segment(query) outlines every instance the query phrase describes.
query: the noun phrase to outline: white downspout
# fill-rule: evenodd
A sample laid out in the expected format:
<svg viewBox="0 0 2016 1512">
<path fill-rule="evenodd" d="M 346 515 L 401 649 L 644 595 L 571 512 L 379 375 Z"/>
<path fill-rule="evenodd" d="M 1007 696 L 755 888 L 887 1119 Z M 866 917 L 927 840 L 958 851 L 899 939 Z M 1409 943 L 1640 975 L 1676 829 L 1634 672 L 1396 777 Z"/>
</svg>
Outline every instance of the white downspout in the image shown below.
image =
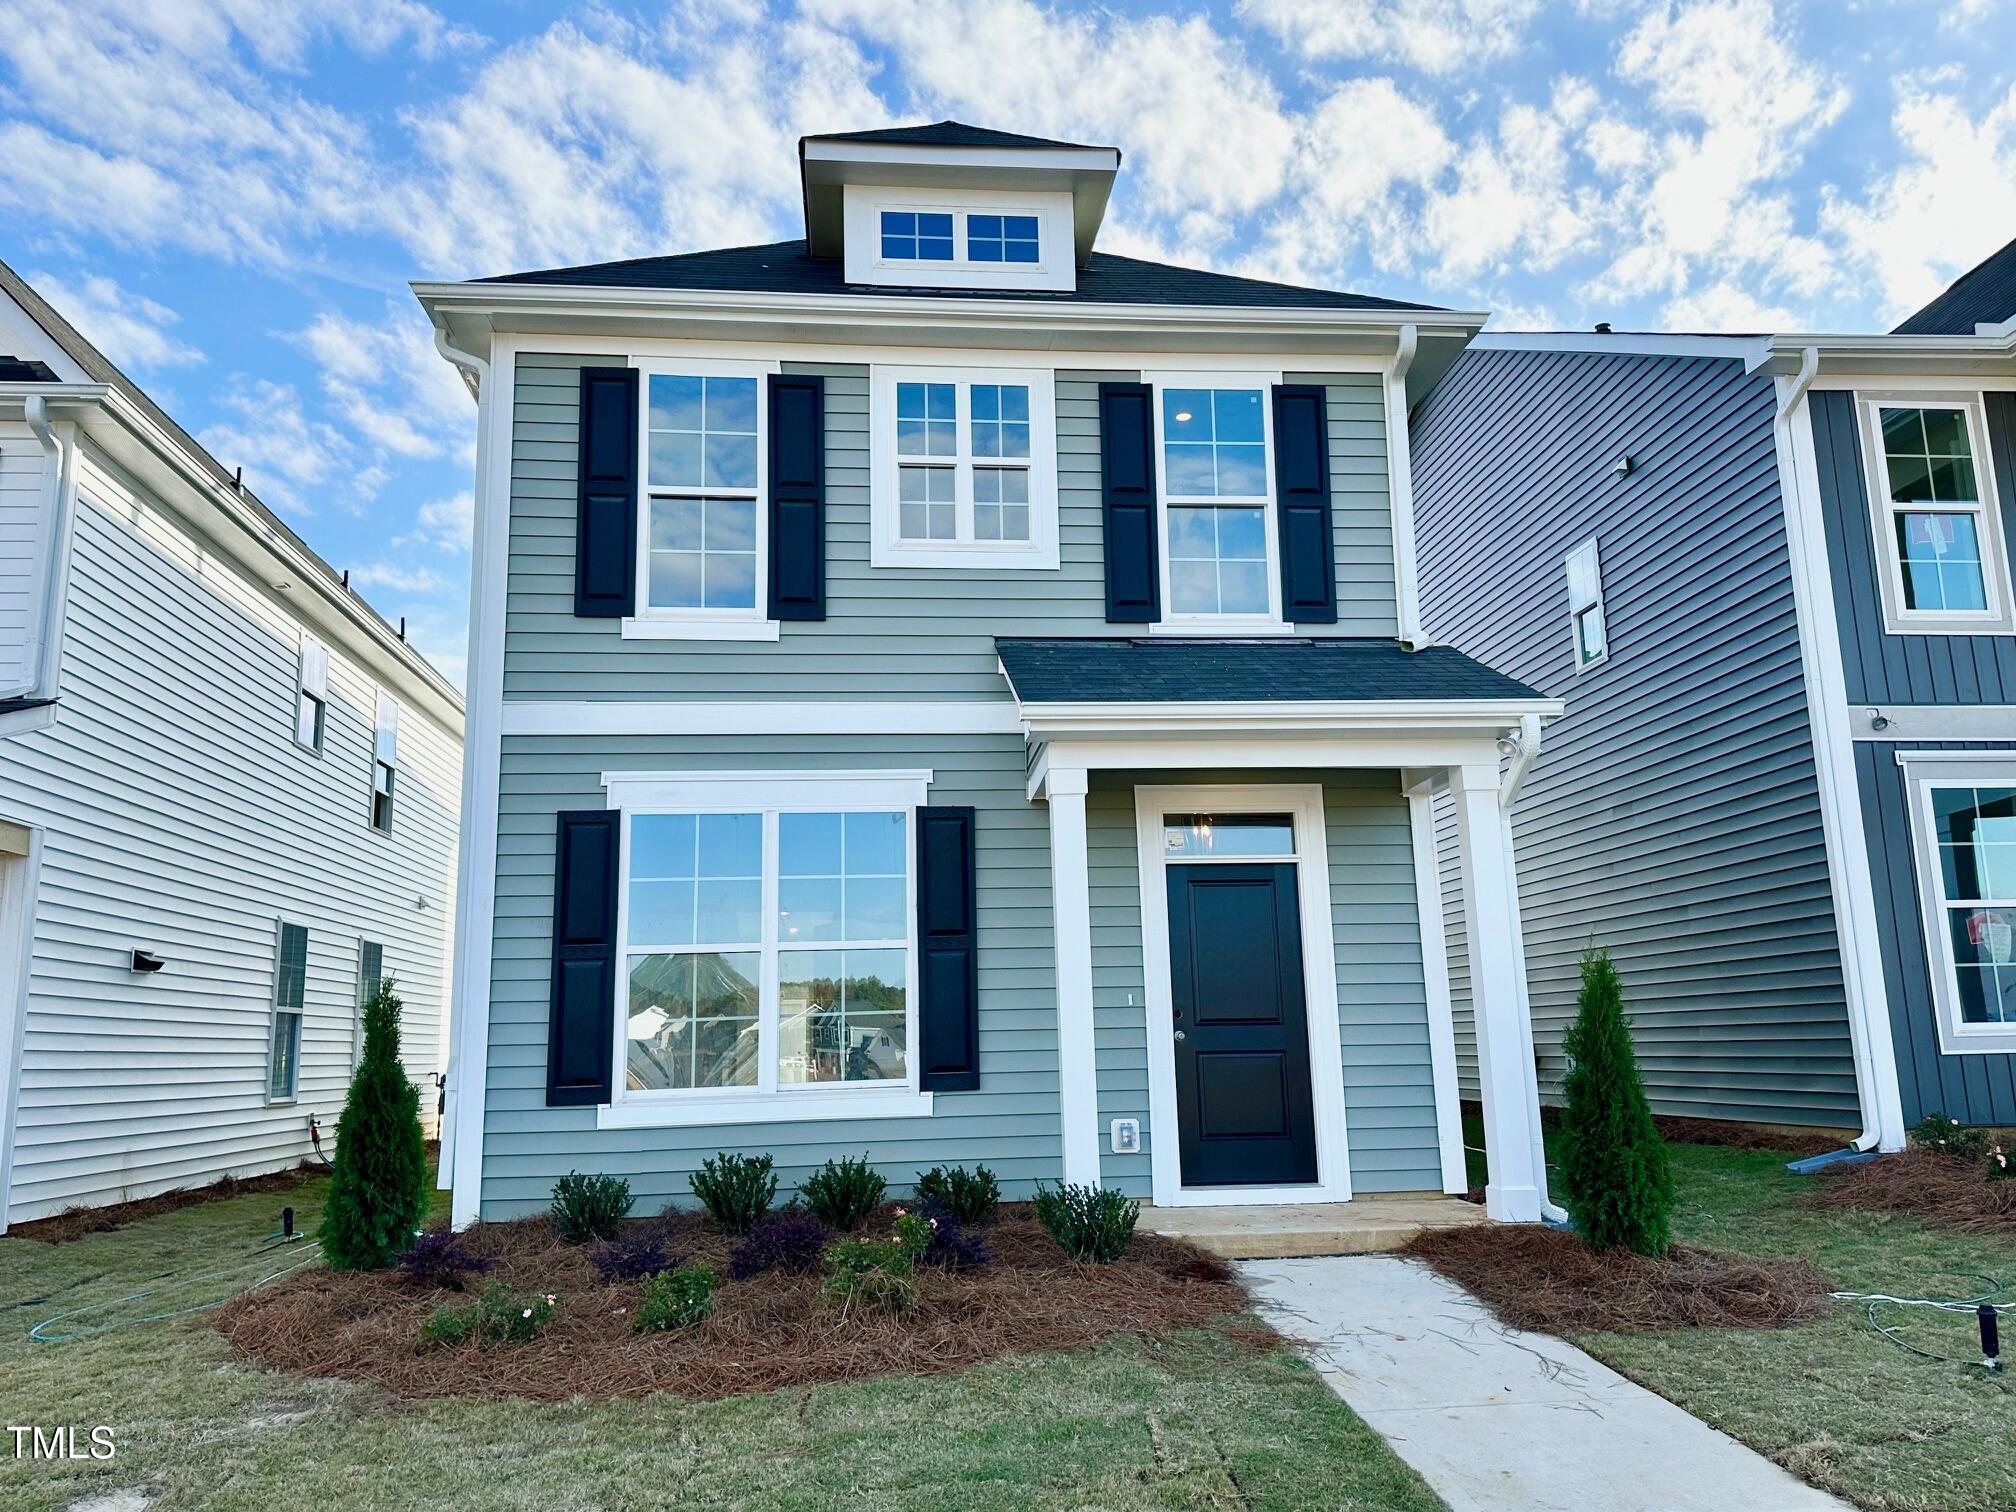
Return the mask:
<svg viewBox="0 0 2016 1512">
<path fill-rule="evenodd" d="M 1389 458 L 1389 486 L 1393 535 L 1398 639 L 1411 650 L 1427 643 L 1421 622 L 1411 469 L 1411 454 L 1405 381 L 1418 349 L 1418 327 L 1410 323 L 1401 326 L 1396 352 L 1384 375 L 1385 416 Z"/>
<path fill-rule="evenodd" d="M 1499 794 L 1502 844 L 1512 929 L 1516 946 L 1513 957 L 1523 1063 L 1535 1071 L 1530 1086 L 1529 1126 L 1532 1144 L 1532 1168 L 1539 1193 L 1542 1218 L 1557 1225 L 1568 1222 L 1567 1211 L 1552 1203 L 1548 1192 L 1544 1140 L 1537 1094 L 1537 1079 L 1523 929 L 1511 819 L 1512 810 L 1540 752 L 1543 726 L 1538 715 L 1522 715 L 1518 737 L 1504 742 L 1511 750 L 1512 760 L 1502 780 Z"/>
<path fill-rule="evenodd" d="M 482 740 L 496 738 L 495 730 L 479 730 L 474 715 L 476 699 L 470 698 L 471 718 L 465 721 L 453 958 L 447 1012 L 448 1052 L 444 1079 L 437 1186 L 451 1188 L 465 1204 L 479 1177 L 473 1174 L 467 1182 L 457 1178 L 458 1153 L 470 1143 L 459 1136 L 462 1119 L 458 1095 L 466 1065 L 488 1053 L 485 1045 L 471 1043 L 479 1017 L 469 1008 L 470 921 L 477 916 L 475 901 L 479 886 L 495 881 L 476 876 L 469 838 L 477 793 Z M 472 488 L 473 510 L 479 542 L 486 525 L 485 508 L 487 490 L 490 369 L 487 361 L 450 344 L 446 331 L 437 327 L 433 336 L 437 351 L 460 371 L 478 405 L 477 463 Z M 472 594 L 467 666 L 472 672 L 483 663 L 476 640 L 482 628 Z M 480 1170 L 482 1109 L 475 1110 L 474 1147 L 460 1158 Z M 480 562 L 478 551 L 472 551 L 472 561 Z M 458 1229 L 467 1218 L 458 1213 Z M 487 951 L 488 939 L 479 942 Z"/>
<path fill-rule="evenodd" d="M 40 576 L 37 586 L 38 602 L 30 614 L 23 661 L 27 671 L 26 681 L 12 687 L 0 687 L 0 697 L 54 697 L 57 670 L 55 636 L 62 570 L 59 555 L 67 538 L 67 520 L 74 489 L 74 440 L 55 435 L 48 418 L 46 396 L 31 394 L 24 398 L 24 418 L 53 467 L 54 494 L 36 547 Z"/>
</svg>

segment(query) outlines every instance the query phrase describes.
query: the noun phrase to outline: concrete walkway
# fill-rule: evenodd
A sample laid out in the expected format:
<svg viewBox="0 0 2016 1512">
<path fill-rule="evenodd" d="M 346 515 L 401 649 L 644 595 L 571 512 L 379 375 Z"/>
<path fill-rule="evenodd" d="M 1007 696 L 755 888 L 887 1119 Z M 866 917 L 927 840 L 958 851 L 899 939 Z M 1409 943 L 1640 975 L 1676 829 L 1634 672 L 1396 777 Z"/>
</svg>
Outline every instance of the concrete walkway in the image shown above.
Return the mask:
<svg viewBox="0 0 2016 1512">
<path fill-rule="evenodd" d="M 1458 1512 L 1772 1512 L 1819 1512 L 1848 1505 L 1803 1483 L 1761 1456 L 1557 1338 L 1504 1328 L 1470 1295 L 1416 1262 L 1380 1256 L 1250 1261 L 1237 1267 L 1278 1329 L 1307 1345 L 1326 1382 Z"/>
</svg>

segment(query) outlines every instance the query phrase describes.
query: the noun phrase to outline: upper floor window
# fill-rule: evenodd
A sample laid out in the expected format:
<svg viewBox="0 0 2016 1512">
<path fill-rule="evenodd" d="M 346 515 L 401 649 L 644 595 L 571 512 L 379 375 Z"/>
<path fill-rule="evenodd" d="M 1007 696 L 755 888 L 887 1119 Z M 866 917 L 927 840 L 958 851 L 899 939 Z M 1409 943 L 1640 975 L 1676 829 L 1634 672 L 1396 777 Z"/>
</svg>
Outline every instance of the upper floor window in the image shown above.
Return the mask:
<svg viewBox="0 0 2016 1512">
<path fill-rule="evenodd" d="M 1038 263 L 1040 259 L 1039 221 L 1035 215 L 1013 215 L 969 214 L 967 218 L 967 257 L 972 262 Z"/>
<path fill-rule="evenodd" d="M 2006 633 L 2013 629 L 2006 554 L 1984 440 L 1986 430 L 1978 397 L 1884 396 L 1864 399 L 1863 412 L 1887 628 L 1898 633 Z"/>
<path fill-rule="evenodd" d="M 1164 525 L 1165 624 L 1274 628 L 1280 626 L 1278 548 L 1270 460 L 1269 380 L 1231 374 L 1162 378 L 1157 384 L 1156 425 Z"/>
<path fill-rule="evenodd" d="M 762 619 L 767 524 L 763 500 L 766 467 L 762 364 L 693 361 L 685 364 L 642 364 L 643 507 L 639 509 L 638 628 L 626 625 L 625 634 L 679 632 L 713 635 L 774 634 L 775 627 Z"/>
<path fill-rule="evenodd" d="M 871 401 L 874 535 L 871 561 L 878 566 L 1056 567 L 1058 560 L 1055 488 L 1054 385 L 1049 371 L 995 370 L 876 368 Z"/>
<path fill-rule="evenodd" d="M 1565 562 L 1575 664 L 1578 671 L 1604 660 L 1608 651 L 1601 571 L 1597 543 L 1592 539 L 1570 553 Z"/>
<path fill-rule="evenodd" d="M 953 218 L 952 213 L 883 210 L 880 215 L 881 239 L 881 257 L 890 260 L 951 261 L 954 255 Z"/>
<path fill-rule="evenodd" d="M 304 634 L 301 639 L 297 672 L 297 702 L 294 736 L 296 744 L 319 755 L 324 745 L 328 696 L 328 649 L 312 637 Z"/>
<path fill-rule="evenodd" d="M 372 787 L 369 815 L 372 829 L 390 833 L 393 823 L 398 763 L 397 751 L 398 705 L 390 695 L 382 693 L 378 696 L 372 767 Z"/>
</svg>

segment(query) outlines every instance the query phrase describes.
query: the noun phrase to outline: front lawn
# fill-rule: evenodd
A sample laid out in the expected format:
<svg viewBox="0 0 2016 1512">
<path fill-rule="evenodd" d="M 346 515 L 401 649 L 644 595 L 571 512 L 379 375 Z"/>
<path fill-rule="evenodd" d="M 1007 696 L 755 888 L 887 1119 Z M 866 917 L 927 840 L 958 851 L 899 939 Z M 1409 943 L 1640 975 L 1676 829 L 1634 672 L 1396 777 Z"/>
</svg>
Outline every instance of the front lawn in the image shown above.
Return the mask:
<svg viewBox="0 0 2016 1512">
<path fill-rule="evenodd" d="M 195 1207 L 61 1246 L 0 1238 L 0 1296 L 14 1323 L 0 1339 L 0 1412 L 10 1424 L 114 1428 L 118 1454 L 108 1462 L 0 1458 L 0 1506 L 38 1510 L 126 1491 L 131 1509 L 150 1501 L 252 1512 L 295 1503 L 341 1508 L 946 1507 L 1325 1507 L 1429 1512 L 1439 1501 L 1293 1354 L 1244 1351 L 1217 1334 L 1194 1330 L 1153 1342 L 1124 1337 L 1079 1353 L 1012 1356 L 950 1375 L 901 1376 L 698 1403 L 665 1394 L 610 1401 L 398 1400 L 371 1386 L 257 1370 L 236 1359 L 202 1314 L 49 1344 L 30 1342 L 27 1330 L 55 1313 L 152 1291 L 118 1310 L 129 1318 L 198 1304 L 225 1287 L 289 1263 L 286 1251 L 254 1255 L 288 1200 L 312 1233 L 326 1182 L 281 1195 L 261 1194 Z M 49 1331 L 83 1331 L 114 1315 L 78 1315 Z"/>
</svg>

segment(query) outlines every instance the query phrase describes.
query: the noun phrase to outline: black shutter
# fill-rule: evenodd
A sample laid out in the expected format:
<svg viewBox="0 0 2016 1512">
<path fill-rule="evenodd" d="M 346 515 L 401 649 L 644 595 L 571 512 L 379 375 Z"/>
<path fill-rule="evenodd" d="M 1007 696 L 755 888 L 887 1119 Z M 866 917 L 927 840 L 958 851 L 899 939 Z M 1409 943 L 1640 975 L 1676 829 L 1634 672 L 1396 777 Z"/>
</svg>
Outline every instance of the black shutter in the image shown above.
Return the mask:
<svg viewBox="0 0 2016 1512">
<path fill-rule="evenodd" d="M 616 1004 L 616 936 L 620 813 L 612 810 L 560 812 L 557 827 L 552 969 L 546 1102 L 550 1106 L 595 1105 L 610 1102 Z"/>
<path fill-rule="evenodd" d="M 916 810 L 916 844 L 920 1006 L 920 1087 L 927 1091 L 972 1091 L 980 1086 L 978 1047 L 974 808 L 936 805 Z"/>
<path fill-rule="evenodd" d="M 575 608 L 576 617 L 619 618 L 635 613 L 638 474 L 639 374 L 631 368 L 582 368 L 580 378 Z"/>
<path fill-rule="evenodd" d="M 1338 616 L 1331 502 L 1328 465 L 1326 390 L 1318 385 L 1283 385 L 1274 387 L 1273 396 L 1283 619 L 1291 623 L 1336 623 Z"/>
<path fill-rule="evenodd" d="M 769 616 L 775 620 L 824 620 L 823 378 L 796 374 L 769 376 Z"/>
<path fill-rule="evenodd" d="M 1099 386 L 1106 618 L 1110 623 L 1146 623 L 1160 621 L 1158 545 L 1152 387 L 1138 383 L 1103 383 Z"/>
</svg>

